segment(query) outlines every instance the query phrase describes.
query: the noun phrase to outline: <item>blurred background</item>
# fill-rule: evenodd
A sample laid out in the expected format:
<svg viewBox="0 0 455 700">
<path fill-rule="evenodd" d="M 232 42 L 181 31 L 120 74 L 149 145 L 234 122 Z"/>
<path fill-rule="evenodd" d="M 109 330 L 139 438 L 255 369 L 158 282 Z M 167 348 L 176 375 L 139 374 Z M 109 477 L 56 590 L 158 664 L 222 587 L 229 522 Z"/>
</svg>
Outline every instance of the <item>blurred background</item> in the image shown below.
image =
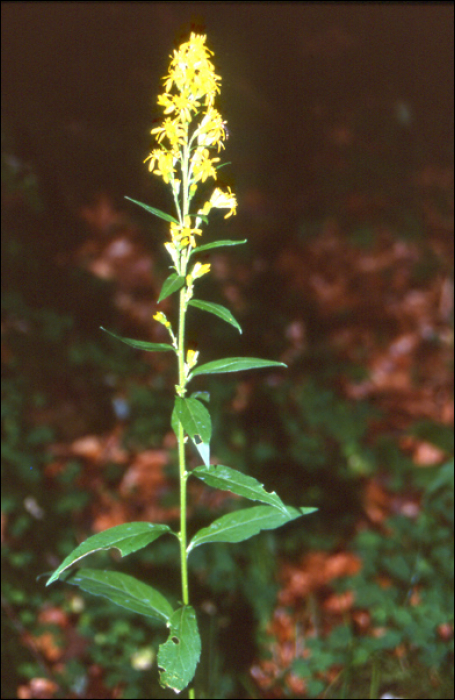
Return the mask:
<svg viewBox="0 0 455 700">
<path fill-rule="evenodd" d="M 238 216 L 213 219 L 205 238 L 248 238 L 248 245 L 209 253 L 213 274 L 200 281 L 198 297 L 227 305 L 243 327 L 243 336 L 211 315 L 189 314 L 189 339 L 203 360 L 248 355 L 286 361 L 288 369 L 199 378 L 194 387 L 211 391 L 214 460 L 253 475 L 291 505 L 318 506 L 317 513 L 241 544 L 200 547 L 190 557 L 191 599 L 197 610 L 204 650 L 195 685 L 199 698 L 451 698 L 453 691 L 453 4 L 234 3 L 212 2 L 2 3 L 2 696 L 24 698 L 171 698 L 159 685 L 155 653 L 167 634 L 161 627 L 61 582 L 45 590 L 46 575 L 83 539 L 114 525 L 138 519 L 177 525 L 178 507 L 175 436 L 170 428 L 175 368 L 169 355 L 136 352 L 99 331 L 101 325 L 126 336 L 166 343 L 163 327 L 151 320 L 169 264 L 165 251 L 166 225 L 123 199 L 125 195 L 172 213 L 171 194 L 143 163 L 153 144 L 150 131 L 162 114 L 156 103 L 173 48 L 192 31 L 206 33 L 223 86 L 218 106 L 229 127 L 223 176 L 238 195 Z M 179 601 L 178 549 L 164 538 L 124 561 L 113 552 L 93 555 L 86 565 L 129 572 Z M 189 480 L 190 534 L 243 502 Z M 173 318 L 174 296 L 158 307 Z"/>
</svg>

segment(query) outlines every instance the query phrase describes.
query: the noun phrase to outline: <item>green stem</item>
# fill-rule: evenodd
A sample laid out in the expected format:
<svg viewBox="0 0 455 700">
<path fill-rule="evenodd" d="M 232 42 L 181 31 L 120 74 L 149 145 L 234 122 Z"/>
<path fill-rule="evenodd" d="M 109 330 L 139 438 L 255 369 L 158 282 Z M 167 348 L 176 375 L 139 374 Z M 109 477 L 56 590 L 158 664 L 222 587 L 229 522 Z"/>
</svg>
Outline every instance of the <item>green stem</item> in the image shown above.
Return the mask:
<svg viewBox="0 0 455 700">
<path fill-rule="evenodd" d="M 178 439 L 179 469 L 180 479 L 180 535 L 179 533 L 180 544 L 181 578 L 182 588 L 182 601 L 184 605 L 189 605 L 189 595 L 187 561 L 186 501 L 186 484 L 188 475 L 186 471 L 185 453 L 184 432 L 182 424 L 179 422 Z M 186 381 L 184 359 L 184 354 L 186 302 L 186 287 L 183 287 L 180 293 L 179 323 L 178 338 L 178 355 L 179 385 L 182 389 L 185 385 Z M 189 700 L 195 700 L 195 692 L 194 688 L 189 688 Z"/>
<path fill-rule="evenodd" d="M 188 605 L 189 601 L 187 565 L 187 554 L 186 550 L 187 546 L 186 519 L 186 485 L 187 477 L 185 457 L 184 432 L 182 424 L 179 422 L 178 443 L 179 465 L 180 487 L 180 547 L 181 569 L 182 591 L 182 600 L 184 605 Z M 185 314 L 186 310 L 185 293 L 185 286 L 180 292 L 179 326 L 178 337 L 178 355 L 179 385 L 182 389 L 185 385 L 184 352 L 185 328 Z"/>
<path fill-rule="evenodd" d="M 184 605 L 189 605 L 189 593 L 188 580 L 187 557 L 186 500 L 186 486 L 188 475 L 186 471 L 184 433 L 183 425 L 179 422 L 178 439 L 179 469 L 180 481 L 180 532 L 179 536 L 180 542 L 181 578 L 182 592 L 182 601 Z M 178 352 L 179 389 L 183 397 L 187 380 L 185 370 L 185 320 L 187 304 L 186 292 L 187 288 L 185 284 L 180 291 L 179 306 Z M 182 161 L 182 199 L 181 222 L 183 223 L 188 212 L 188 147 L 187 143 L 183 146 Z M 188 256 L 181 256 L 180 274 L 185 276 L 188 260 Z M 195 700 L 194 688 L 189 688 L 189 700 Z"/>
</svg>

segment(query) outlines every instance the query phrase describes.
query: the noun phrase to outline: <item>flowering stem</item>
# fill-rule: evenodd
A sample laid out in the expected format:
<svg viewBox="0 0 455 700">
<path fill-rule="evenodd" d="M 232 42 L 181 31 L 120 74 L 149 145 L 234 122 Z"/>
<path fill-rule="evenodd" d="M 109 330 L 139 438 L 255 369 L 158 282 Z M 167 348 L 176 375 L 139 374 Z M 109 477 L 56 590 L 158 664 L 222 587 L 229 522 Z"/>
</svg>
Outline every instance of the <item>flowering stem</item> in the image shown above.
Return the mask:
<svg viewBox="0 0 455 700">
<path fill-rule="evenodd" d="M 180 545 L 181 578 L 182 592 L 182 601 L 184 605 L 189 605 L 189 595 L 187 561 L 186 495 L 186 487 L 188 475 L 186 470 L 185 451 L 185 438 L 183 425 L 179 422 L 178 435 L 178 443 L 180 490 L 180 531 L 179 535 Z M 185 392 L 185 386 L 187 381 L 185 365 L 185 322 L 187 303 L 187 290 L 185 284 L 180 291 L 179 302 L 178 355 L 179 389 L 182 396 Z M 183 187 L 183 199 L 182 206 L 183 222 L 188 210 L 187 189 L 187 179 L 188 153 L 186 145 L 183 149 L 182 169 Z M 188 258 L 183 254 L 180 259 L 180 274 L 185 276 Z M 194 688 L 189 688 L 189 700 L 194 700 L 195 696 Z"/>
<path fill-rule="evenodd" d="M 217 179 L 216 164 L 221 158 L 211 156 L 210 151 L 216 148 L 218 152 L 223 148 L 226 136 L 225 123 L 213 103 L 219 88 L 220 76 L 216 75 L 210 57 L 214 53 L 204 45 L 207 37 L 192 33 L 189 42 L 183 43 L 173 55 L 168 74 L 165 78 L 165 91 L 158 98 L 158 103 L 164 108 L 165 118 L 161 125 L 151 130 L 157 136 L 158 146 L 148 156 L 150 171 L 160 176 L 172 189 L 178 220 L 172 218 L 170 226 L 171 240 L 164 245 L 173 260 L 173 269 L 184 282 L 180 290 L 178 327 L 177 338 L 163 312 L 156 313 L 154 318 L 165 326 L 170 334 L 177 354 L 179 382 L 176 386 L 177 396 L 182 400 L 185 395 L 190 372 L 197 363 L 197 353 L 193 350 L 185 351 L 185 325 L 186 311 L 193 294 L 195 280 L 209 272 L 210 265 L 197 262 L 189 267 L 191 254 L 196 246 L 196 237 L 202 234 L 200 224 L 205 221 L 212 208 L 229 209 L 226 217 L 235 214 L 237 204 L 235 196 L 228 187 L 228 193 L 216 187 L 210 198 L 202 204 L 202 208 L 190 215 L 190 205 L 199 183 L 205 183 L 208 178 Z M 187 568 L 186 487 L 188 476 L 185 460 L 185 426 L 179 421 L 176 427 L 178 445 L 180 492 L 180 530 L 179 534 L 181 569 L 182 601 L 184 606 L 189 606 L 188 572 Z M 189 691 L 189 699 L 195 699 L 195 692 L 192 687 Z M 167 215 L 160 217 L 169 220 Z"/>
</svg>

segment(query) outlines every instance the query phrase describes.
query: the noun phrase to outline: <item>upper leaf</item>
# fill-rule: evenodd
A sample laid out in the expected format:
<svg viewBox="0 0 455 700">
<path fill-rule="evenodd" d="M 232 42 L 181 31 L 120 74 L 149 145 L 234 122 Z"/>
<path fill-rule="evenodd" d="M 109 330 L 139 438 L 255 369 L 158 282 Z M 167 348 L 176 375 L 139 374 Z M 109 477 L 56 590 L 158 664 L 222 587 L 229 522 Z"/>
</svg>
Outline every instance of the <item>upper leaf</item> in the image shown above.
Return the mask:
<svg viewBox="0 0 455 700">
<path fill-rule="evenodd" d="M 137 349 L 148 351 L 163 351 L 174 350 L 173 346 L 169 344 L 161 343 L 155 343 L 127 338 L 122 337 L 108 330 L 101 326 L 100 328 L 107 333 L 126 344 L 131 346 Z"/>
<path fill-rule="evenodd" d="M 178 418 L 182 424 L 185 431 L 192 439 L 196 436 L 199 436 L 202 442 L 206 443 L 210 442 L 211 432 L 211 421 L 209 412 L 202 403 L 195 398 L 186 398 L 176 397 L 175 402 L 175 410 Z"/>
<path fill-rule="evenodd" d="M 189 377 L 190 379 L 197 375 L 204 374 L 223 373 L 253 369 L 276 366 L 286 367 L 287 365 L 281 362 L 265 360 L 257 358 L 234 357 L 213 361 L 196 367 L 191 373 Z"/>
<path fill-rule="evenodd" d="M 157 663 L 160 669 L 164 669 L 160 673 L 160 684 L 164 687 L 171 687 L 177 694 L 186 688 L 193 678 L 200 658 L 201 650 L 201 641 L 198 629 L 196 615 L 194 609 L 189 605 L 181 607 L 173 613 L 169 622 L 170 631 L 168 640 L 159 647 Z"/>
<path fill-rule="evenodd" d="M 299 508 L 287 507 L 286 513 L 271 506 L 255 506 L 250 508 L 239 510 L 223 516 L 216 520 L 209 526 L 198 531 L 192 539 L 187 548 L 188 553 L 196 547 L 209 542 L 237 542 L 245 540 L 257 534 L 262 530 L 274 529 L 303 515 L 315 512 L 318 508 Z"/>
<path fill-rule="evenodd" d="M 241 333 L 243 332 L 239 324 L 228 309 L 221 305 L 209 302 L 193 299 L 188 303 L 191 305 L 202 310 L 212 313 L 233 326 Z"/>
<path fill-rule="evenodd" d="M 211 249 L 220 247 L 240 245 L 240 244 L 244 244 L 248 241 L 245 239 L 240 241 L 228 240 L 222 240 L 216 241 L 198 246 L 196 248 L 192 249 L 191 254 L 197 253 Z"/>
<path fill-rule="evenodd" d="M 211 487 L 226 490 L 254 501 L 259 501 L 278 508 L 283 514 L 288 515 L 288 509 L 279 497 L 275 492 L 269 493 L 264 488 L 255 478 L 223 465 L 212 465 L 210 467 L 202 466 L 192 469 L 191 474 L 199 478 Z"/>
<path fill-rule="evenodd" d="M 149 212 L 162 219 L 168 222 L 173 222 L 178 224 L 180 222 L 176 218 L 160 210 L 145 204 L 126 196 L 125 198 L 143 208 Z"/>
<path fill-rule="evenodd" d="M 54 581 L 60 576 L 62 572 L 80 559 L 98 550 L 107 550 L 114 547 L 118 549 L 122 557 L 138 550 L 146 546 L 155 540 L 163 534 L 168 533 L 175 534 L 168 525 L 162 524 L 155 524 L 144 522 L 132 522 L 115 526 L 90 537 L 73 550 L 64 560 L 48 580 L 46 586 L 50 585 Z"/>
<path fill-rule="evenodd" d="M 158 299 L 158 303 L 173 293 L 181 288 L 185 283 L 185 276 L 180 276 L 176 273 L 172 273 L 165 281 L 162 288 Z"/>
<path fill-rule="evenodd" d="M 187 399 L 176 397 L 174 408 L 171 418 L 171 425 L 178 438 L 179 423 L 181 423 L 185 431 L 190 437 L 201 458 L 205 465 L 210 465 L 210 451 L 211 421 L 209 413 L 203 404 L 196 398 L 197 394 L 192 397 Z"/>
<path fill-rule="evenodd" d="M 155 618 L 161 621 L 168 622 L 173 613 L 173 608 L 164 596 L 155 589 L 129 575 L 118 572 L 87 569 L 83 568 L 68 577 L 65 581 L 73 585 L 77 585 L 86 592 L 109 599 L 114 603 L 131 611 L 142 615 Z"/>
</svg>

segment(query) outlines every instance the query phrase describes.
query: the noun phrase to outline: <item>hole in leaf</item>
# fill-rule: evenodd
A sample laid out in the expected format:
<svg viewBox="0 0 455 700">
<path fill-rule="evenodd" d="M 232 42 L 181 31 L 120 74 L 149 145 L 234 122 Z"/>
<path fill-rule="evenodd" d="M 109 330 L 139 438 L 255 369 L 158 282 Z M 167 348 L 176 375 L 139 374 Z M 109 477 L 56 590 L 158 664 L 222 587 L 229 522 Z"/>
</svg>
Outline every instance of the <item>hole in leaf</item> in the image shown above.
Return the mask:
<svg viewBox="0 0 455 700">
<path fill-rule="evenodd" d="M 200 436 L 199 435 L 195 435 L 194 438 L 194 442 L 199 445 L 200 444 L 203 442 Z"/>
<path fill-rule="evenodd" d="M 175 636 L 171 638 L 172 642 L 175 644 L 179 644 L 180 642 L 180 640 L 176 637 Z"/>
</svg>

